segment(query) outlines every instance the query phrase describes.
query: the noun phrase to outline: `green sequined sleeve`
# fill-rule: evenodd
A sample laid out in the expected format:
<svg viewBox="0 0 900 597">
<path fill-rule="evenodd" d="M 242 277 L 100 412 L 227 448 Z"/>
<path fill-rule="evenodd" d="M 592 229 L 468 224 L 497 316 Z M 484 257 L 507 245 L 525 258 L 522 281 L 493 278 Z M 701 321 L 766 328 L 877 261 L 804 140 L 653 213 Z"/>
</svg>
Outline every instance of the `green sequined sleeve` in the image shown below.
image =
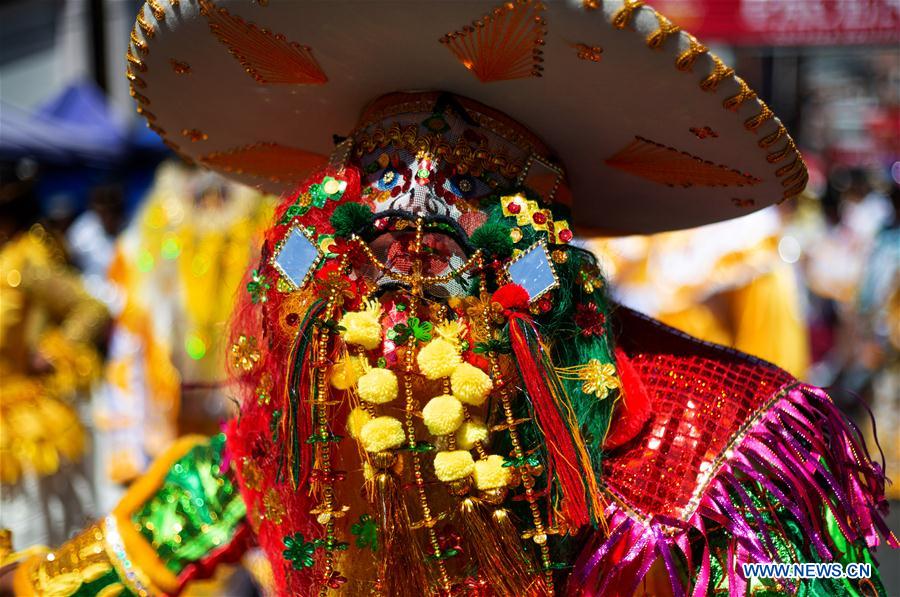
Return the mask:
<svg viewBox="0 0 900 597">
<path fill-rule="evenodd" d="M 223 465 L 224 434 L 209 439 L 195 437 L 181 438 L 165 453 L 131 487 L 111 514 L 50 554 L 36 557 L 25 563 L 17 573 L 15 594 L 30 595 L 54 594 L 66 596 L 117 595 L 144 596 L 179 593 L 189 579 L 203 577 L 221 561 L 235 559 L 240 556 L 247 530 L 245 523 L 245 506 L 235 483 Z"/>
</svg>

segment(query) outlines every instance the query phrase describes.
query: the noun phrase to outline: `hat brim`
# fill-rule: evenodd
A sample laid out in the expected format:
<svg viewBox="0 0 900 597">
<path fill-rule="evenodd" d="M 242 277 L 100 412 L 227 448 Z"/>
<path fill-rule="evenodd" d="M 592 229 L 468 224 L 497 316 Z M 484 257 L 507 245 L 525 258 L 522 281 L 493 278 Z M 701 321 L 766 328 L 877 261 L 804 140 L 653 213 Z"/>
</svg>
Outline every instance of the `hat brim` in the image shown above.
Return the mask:
<svg viewBox="0 0 900 597">
<path fill-rule="evenodd" d="M 784 127 L 741 79 L 693 38 L 647 6 L 619 1 L 486 3 L 471 1 L 422 1 L 150 0 L 141 10 L 130 40 L 128 69 L 133 95 L 148 123 L 180 155 L 268 192 L 283 192 L 326 161 L 334 146 L 334 137 L 352 133 L 362 108 L 376 97 L 399 90 L 437 89 L 472 98 L 499 110 L 531 129 L 551 147 L 568 172 L 576 224 L 617 233 L 642 233 L 690 227 L 743 215 L 800 193 L 806 182 L 806 168 Z"/>
</svg>

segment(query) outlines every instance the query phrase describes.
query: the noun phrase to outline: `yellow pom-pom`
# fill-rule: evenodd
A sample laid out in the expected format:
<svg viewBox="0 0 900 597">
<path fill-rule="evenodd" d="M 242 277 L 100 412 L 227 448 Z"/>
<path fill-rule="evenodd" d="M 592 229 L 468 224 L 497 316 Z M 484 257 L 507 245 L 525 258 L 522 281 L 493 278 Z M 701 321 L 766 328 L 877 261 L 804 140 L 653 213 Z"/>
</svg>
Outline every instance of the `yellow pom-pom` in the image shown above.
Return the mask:
<svg viewBox="0 0 900 597">
<path fill-rule="evenodd" d="M 331 368 L 330 382 L 333 387 L 338 390 L 347 390 L 356 385 L 358 380 L 366 371 L 365 357 L 346 355 Z"/>
<path fill-rule="evenodd" d="M 489 376 L 480 369 L 468 363 L 463 363 L 455 369 L 451 375 L 451 387 L 454 396 L 464 403 L 478 406 L 482 404 L 489 394 L 492 388 L 492 382 Z"/>
<path fill-rule="evenodd" d="M 363 401 L 375 404 L 381 404 L 389 402 L 395 399 L 398 394 L 398 382 L 395 373 L 389 369 L 379 368 L 372 368 L 359 378 L 357 389 L 360 397 Z"/>
<path fill-rule="evenodd" d="M 454 344 L 443 338 L 435 338 L 423 347 L 417 355 L 417 361 L 421 372 L 428 380 L 435 380 L 449 376 L 461 363 L 461 359 Z"/>
<path fill-rule="evenodd" d="M 480 441 L 483 442 L 487 440 L 488 434 L 487 428 L 483 422 L 473 420 L 464 422 L 457 432 L 456 435 L 457 446 L 462 449 L 469 450 L 475 447 L 475 444 Z"/>
<path fill-rule="evenodd" d="M 372 453 L 377 453 L 396 448 L 402 445 L 405 440 L 405 434 L 401 422 L 393 417 L 386 416 L 382 416 L 370 420 L 362 426 L 359 435 L 359 440 L 366 451 Z"/>
<path fill-rule="evenodd" d="M 496 455 L 489 455 L 489 456 L 474 463 L 474 476 L 476 487 L 483 490 L 505 487 L 509 484 L 510 476 L 509 468 L 503 467 L 504 461 L 503 457 Z"/>
<path fill-rule="evenodd" d="M 473 473 L 475 465 L 472 456 L 469 451 L 459 450 L 454 451 L 443 451 L 436 453 L 434 461 L 434 467 L 437 478 L 443 482 L 449 482 L 463 479 Z"/>
<path fill-rule="evenodd" d="M 365 410 L 359 407 L 352 409 L 348 416 L 346 425 L 349 435 L 354 438 L 359 438 L 359 435 L 363 426 L 372 419 L 371 415 Z"/>
<path fill-rule="evenodd" d="M 452 433 L 458 429 L 464 420 L 463 407 L 459 400 L 450 395 L 442 395 L 432 399 L 427 403 L 423 409 L 423 420 L 430 433 L 434 435 L 446 435 Z"/>
<path fill-rule="evenodd" d="M 375 349 L 382 341 L 382 331 L 380 320 L 382 312 L 380 304 L 375 301 L 367 301 L 363 310 L 344 314 L 338 324 L 344 329 L 340 333 L 347 344 L 359 345 L 368 350 Z"/>
</svg>

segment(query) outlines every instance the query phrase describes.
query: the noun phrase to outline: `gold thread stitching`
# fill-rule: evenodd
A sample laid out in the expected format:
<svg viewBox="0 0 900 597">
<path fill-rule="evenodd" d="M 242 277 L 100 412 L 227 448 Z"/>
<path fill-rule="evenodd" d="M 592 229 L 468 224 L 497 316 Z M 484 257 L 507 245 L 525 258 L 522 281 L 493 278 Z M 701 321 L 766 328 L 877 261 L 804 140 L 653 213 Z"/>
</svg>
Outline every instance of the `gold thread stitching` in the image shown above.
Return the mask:
<svg viewBox="0 0 900 597">
<path fill-rule="evenodd" d="M 149 53 L 149 48 L 146 42 L 140 39 L 137 34 L 135 29 L 132 29 L 130 36 L 130 40 L 132 44 L 136 47 L 138 51 L 145 55 Z"/>
<path fill-rule="evenodd" d="M 150 101 L 148 98 L 137 91 L 133 83 L 129 85 L 130 96 L 137 101 L 143 104 L 149 105 Z"/>
<path fill-rule="evenodd" d="M 780 139 L 787 134 L 786 128 L 782 125 L 779 125 L 776 131 L 765 136 L 759 140 L 758 145 L 759 147 L 764 149 L 769 147 L 775 143 Z"/>
<path fill-rule="evenodd" d="M 287 39 L 283 34 L 273 32 L 246 21 L 237 15 L 233 15 L 224 8 L 214 6 L 210 0 L 199 0 L 200 11 L 206 18 L 211 32 L 227 48 L 229 52 L 241 65 L 249 76 L 261 85 L 282 84 L 296 84 L 321 85 L 327 82 L 328 78 L 315 58 L 310 47 Z"/>
<path fill-rule="evenodd" d="M 144 35 L 148 39 L 152 39 L 155 34 L 155 30 L 154 26 L 145 19 L 143 10 L 138 15 L 136 20 L 139 27 Z"/>
<path fill-rule="evenodd" d="M 744 102 L 757 97 L 757 95 L 747 84 L 741 77 L 735 77 L 734 79 L 739 85 L 739 92 L 723 101 L 723 107 L 731 111 L 737 111 Z"/>
<path fill-rule="evenodd" d="M 471 146 L 462 139 L 458 140 L 455 146 L 439 136 L 428 134 L 420 135 L 416 124 L 401 128 L 400 123 L 394 123 L 389 129 L 377 128 L 370 134 L 363 132 L 355 136 L 356 156 L 372 153 L 377 148 L 392 145 L 399 146 L 418 153 L 431 155 L 456 165 L 462 171 L 472 170 L 476 172 L 483 170 L 500 172 L 504 177 L 514 179 L 525 169 L 521 162 L 513 161 L 503 152 L 491 150 L 485 143 L 476 147 Z"/>
<path fill-rule="evenodd" d="M 734 70 L 726 65 L 717 55 L 709 54 L 714 64 L 712 72 L 703 79 L 700 84 L 701 89 L 708 92 L 715 92 L 723 79 L 730 77 L 734 75 Z M 741 83 L 744 83 L 738 78 L 734 78 Z"/>
<path fill-rule="evenodd" d="M 157 0 L 147 0 L 146 4 L 150 9 L 152 13 L 157 20 L 161 22 L 165 20 L 166 15 L 165 11 L 163 7 L 159 5 Z"/>
<path fill-rule="evenodd" d="M 147 68 L 141 59 L 134 55 L 132 51 L 131 46 L 128 46 L 126 53 L 126 60 L 131 64 L 135 66 L 138 70 L 142 72 L 146 72 Z"/>
<path fill-rule="evenodd" d="M 708 52 L 708 48 L 702 44 L 692 35 L 688 34 L 689 47 L 680 53 L 676 60 L 676 68 L 681 71 L 691 71 L 697 58 L 704 53 Z"/>
<path fill-rule="evenodd" d="M 667 18 L 659 12 L 654 11 L 659 24 L 659 28 L 647 37 L 646 42 L 648 47 L 652 49 L 660 49 L 669 37 L 676 34 L 681 30 L 679 26 L 675 25 Z"/>
<path fill-rule="evenodd" d="M 136 86 L 142 89 L 146 89 L 146 82 L 134 73 L 133 73 L 129 66 L 126 70 L 126 77 Z"/>
<path fill-rule="evenodd" d="M 621 30 L 625 29 L 633 18 L 635 12 L 645 4 L 642 0 L 624 0 L 623 5 L 612 17 L 611 24 L 616 28 Z"/>
<path fill-rule="evenodd" d="M 767 155 L 767 161 L 774 164 L 784 159 L 790 152 L 796 151 L 796 147 L 792 139 L 788 137 L 786 145 L 780 150 L 773 151 Z"/>
<path fill-rule="evenodd" d="M 779 167 L 776 171 L 776 175 L 780 177 L 785 176 L 791 175 L 795 173 L 798 166 L 802 165 L 795 151 L 795 157 L 794 161 L 784 166 Z"/>
<path fill-rule="evenodd" d="M 788 189 L 783 192 L 783 200 L 791 198 L 797 195 L 802 192 L 805 188 L 808 182 L 809 177 L 808 172 L 804 170 L 804 174 L 800 181 L 794 186 Z"/>
<path fill-rule="evenodd" d="M 157 117 L 153 113 L 147 110 L 143 106 L 137 105 L 136 112 L 143 117 L 148 121 L 155 121 Z"/>
<path fill-rule="evenodd" d="M 774 113 L 772 111 L 765 103 L 760 100 L 761 109 L 760 113 L 753 117 L 752 117 L 745 121 L 744 125 L 746 129 L 755 133 L 758 129 L 761 126 L 766 122 L 774 117 Z"/>
<path fill-rule="evenodd" d="M 482 83 L 542 76 L 543 46 L 547 30 L 545 20 L 540 16 L 545 7 L 541 2 L 532 0 L 517 0 L 513 2 L 507 2 L 495 8 L 489 13 L 458 30 L 441 37 L 438 41 L 449 49 L 460 63 L 474 74 Z"/>
<path fill-rule="evenodd" d="M 808 174 L 805 169 L 805 165 L 802 160 L 798 158 L 798 170 L 793 174 L 781 182 L 783 187 L 789 187 L 802 180 L 805 187 L 805 181 L 808 180 Z"/>
</svg>

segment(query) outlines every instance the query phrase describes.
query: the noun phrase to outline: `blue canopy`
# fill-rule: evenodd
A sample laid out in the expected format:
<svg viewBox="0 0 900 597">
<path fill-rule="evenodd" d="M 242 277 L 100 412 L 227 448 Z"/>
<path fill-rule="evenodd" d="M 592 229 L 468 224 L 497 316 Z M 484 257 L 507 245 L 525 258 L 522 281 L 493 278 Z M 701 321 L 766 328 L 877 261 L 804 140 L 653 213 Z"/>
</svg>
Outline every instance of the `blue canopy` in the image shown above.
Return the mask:
<svg viewBox="0 0 900 597">
<path fill-rule="evenodd" d="M 128 131 L 111 115 L 102 91 L 93 82 L 85 81 L 72 84 L 56 97 L 35 111 L 30 113 L 5 103 L 0 104 L 0 156 L 7 158 L 32 157 L 42 162 L 57 165 L 85 164 L 103 166 L 122 161 L 132 149 L 164 151 L 164 147 L 157 137 L 156 142 L 142 130 Z"/>
</svg>

